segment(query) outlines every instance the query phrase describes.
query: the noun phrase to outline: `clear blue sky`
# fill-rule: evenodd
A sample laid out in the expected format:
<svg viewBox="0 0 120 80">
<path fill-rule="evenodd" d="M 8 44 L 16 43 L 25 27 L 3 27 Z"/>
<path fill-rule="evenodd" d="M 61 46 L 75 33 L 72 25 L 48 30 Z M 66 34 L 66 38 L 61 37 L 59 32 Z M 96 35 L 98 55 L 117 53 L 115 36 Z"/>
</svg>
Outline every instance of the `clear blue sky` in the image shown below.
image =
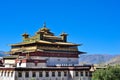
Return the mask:
<svg viewBox="0 0 120 80">
<path fill-rule="evenodd" d="M 0 3 L 0 50 L 5 51 L 9 51 L 10 49 L 9 43 L 10 44 L 20 42 L 22 41 L 22 37 L 21 35 L 25 32 L 29 33 L 30 35 L 34 35 L 34 34 L 38 29 L 42 27 L 42 26 L 45 20 L 46 21 L 48 28 L 49 28 L 58 35 L 63 31 L 69 34 L 68 41 L 80 44 L 82 43 L 83 45 L 79 47 L 79 50 L 86 52 L 88 52 L 88 54 L 119 54 L 120 52 L 120 0 L 1 0 Z"/>
</svg>

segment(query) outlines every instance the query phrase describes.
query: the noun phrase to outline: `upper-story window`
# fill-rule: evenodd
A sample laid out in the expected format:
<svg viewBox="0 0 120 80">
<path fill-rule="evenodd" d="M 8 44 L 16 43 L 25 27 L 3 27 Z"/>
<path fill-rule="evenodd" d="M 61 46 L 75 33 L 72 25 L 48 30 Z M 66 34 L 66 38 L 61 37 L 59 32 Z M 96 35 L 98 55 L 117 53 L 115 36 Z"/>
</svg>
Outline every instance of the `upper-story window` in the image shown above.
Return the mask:
<svg viewBox="0 0 120 80">
<path fill-rule="evenodd" d="M 18 77 L 22 77 L 22 72 L 18 72 Z"/>
<path fill-rule="evenodd" d="M 75 76 L 79 76 L 79 74 L 76 70 L 75 75 Z"/>
<path fill-rule="evenodd" d="M 52 72 L 52 77 L 55 77 L 55 72 Z"/>
<path fill-rule="evenodd" d="M 64 76 L 67 76 L 67 72 L 64 72 Z"/>
<path fill-rule="evenodd" d="M 85 72 L 85 76 L 88 76 L 88 72 Z"/>
<path fill-rule="evenodd" d="M 43 73 L 41 72 L 39 72 L 39 77 L 42 77 L 43 75 Z"/>
<path fill-rule="evenodd" d="M 32 77 L 36 77 L 36 72 L 32 72 Z"/>
<path fill-rule="evenodd" d="M 29 78 L 27 77 L 29 77 L 29 72 L 25 72 L 25 77 Z"/>
<path fill-rule="evenodd" d="M 89 72 L 89 77 L 92 77 L 92 72 Z"/>
<path fill-rule="evenodd" d="M 83 76 L 83 72 L 80 72 L 80 75 Z"/>
<path fill-rule="evenodd" d="M 61 72 L 58 72 L 58 77 L 61 77 Z"/>
<path fill-rule="evenodd" d="M 46 77 L 49 77 L 49 72 L 46 72 Z"/>
</svg>

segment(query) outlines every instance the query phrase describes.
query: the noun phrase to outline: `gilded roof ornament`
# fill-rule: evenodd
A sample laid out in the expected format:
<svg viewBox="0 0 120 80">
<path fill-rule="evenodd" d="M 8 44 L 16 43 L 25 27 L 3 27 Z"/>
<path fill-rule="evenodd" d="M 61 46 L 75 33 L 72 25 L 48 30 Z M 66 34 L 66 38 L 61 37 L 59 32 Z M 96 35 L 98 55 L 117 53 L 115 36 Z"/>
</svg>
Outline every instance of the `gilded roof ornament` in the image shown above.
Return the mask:
<svg viewBox="0 0 120 80">
<path fill-rule="evenodd" d="M 50 31 L 46 26 L 46 22 L 44 22 L 43 26 L 44 27 L 40 29 L 40 31 L 49 32 Z"/>
<path fill-rule="evenodd" d="M 66 35 L 67 37 L 68 34 L 64 32 L 62 32 L 60 36 Z"/>
<path fill-rule="evenodd" d="M 30 35 L 25 32 L 25 33 L 21 35 L 23 36 L 28 36 Z"/>
</svg>

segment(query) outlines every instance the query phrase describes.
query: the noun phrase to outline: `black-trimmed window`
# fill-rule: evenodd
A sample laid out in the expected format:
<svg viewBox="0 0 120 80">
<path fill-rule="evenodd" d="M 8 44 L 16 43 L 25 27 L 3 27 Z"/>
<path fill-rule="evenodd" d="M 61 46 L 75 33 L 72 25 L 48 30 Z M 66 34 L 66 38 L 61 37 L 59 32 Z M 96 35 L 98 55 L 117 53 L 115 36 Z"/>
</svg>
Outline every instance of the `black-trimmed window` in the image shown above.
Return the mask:
<svg viewBox="0 0 120 80">
<path fill-rule="evenodd" d="M 49 77 L 49 72 L 46 72 L 46 77 Z"/>
<path fill-rule="evenodd" d="M 58 72 L 58 77 L 61 77 L 61 72 Z"/>
<path fill-rule="evenodd" d="M 18 77 L 22 77 L 22 72 L 18 72 Z"/>
<path fill-rule="evenodd" d="M 89 77 L 92 77 L 92 72 L 89 72 Z"/>
<path fill-rule="evenodd" d="M 80 75 L 83 76 L 83 72 L 80 72 Z"/>
<path fill-rule="evenodd" d="M 55 77 L 55 72 L 52 72 L 52 77 Z"/>
<path fill-rule="evenodd" d="M 36 72 L 32 72 L 32 77 L 36 77 Z"/>
<path fill-rule="evenodd" d="M 64 76 L 67 76 L 67 72 L 64 72 Z"/>
<path fill-rule="evenodd" d="M 75 76 L 79 76 L 79 72 L 76 71 L 75 74 Z"/>
<path fill-rule="evenodd" d="M 28 78 L 29 76 L 29 72 L 25 72 L 25 77 Z"/>
<path fill-rule="evenodd" d="M 85 72 L 85 76 L 88 76 L 88 72 Z"/>
<path fill-rule="evenodd" d="M 41 72 L 39 72 L 39 77 L 42 77 L 43 75 L 43 73 Z"/>
</svg>

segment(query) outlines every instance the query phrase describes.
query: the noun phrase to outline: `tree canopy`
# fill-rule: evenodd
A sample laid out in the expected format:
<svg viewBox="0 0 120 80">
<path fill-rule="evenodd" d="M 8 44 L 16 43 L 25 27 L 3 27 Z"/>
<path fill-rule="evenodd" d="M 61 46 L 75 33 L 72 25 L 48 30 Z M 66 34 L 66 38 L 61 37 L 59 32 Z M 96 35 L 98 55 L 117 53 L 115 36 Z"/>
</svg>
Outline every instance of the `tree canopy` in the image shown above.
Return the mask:
<svg viewBox="0 0 120 80">
<path fill-rule="evenodd" d="M 115 67 L 111 66 L 113 67 L 110 66 L 104 69 L 100 69 L 96 70 L 93 74 L 92 80 L 120 80 L 120 66 L 113 66 Z"/>
</svg>

